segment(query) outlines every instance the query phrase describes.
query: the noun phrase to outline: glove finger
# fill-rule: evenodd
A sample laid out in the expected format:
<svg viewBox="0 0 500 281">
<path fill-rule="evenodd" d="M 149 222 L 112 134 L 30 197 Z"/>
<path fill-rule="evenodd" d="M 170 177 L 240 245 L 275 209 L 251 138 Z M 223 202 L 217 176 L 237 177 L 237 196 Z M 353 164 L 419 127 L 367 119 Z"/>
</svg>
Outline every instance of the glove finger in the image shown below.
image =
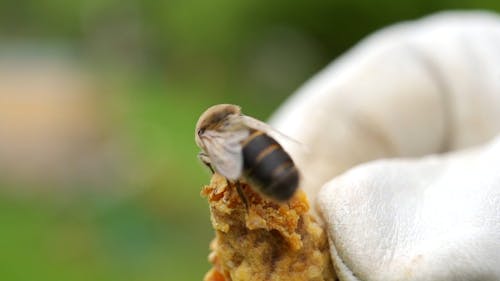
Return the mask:
<svg viewBox="0 0 500 281">
<path fill-rule="evenodd" d="M 321 215 L 326 222 L 333 260 L 340 277 L 344 280 L 500 280 L 500 181 L 498 170 L 500 163 L 500 137 L 484 147 L 437 157 L 433 156 L 417 160 L 381 160 L 359 166 L 324 185 L 318 196 Z"/>
<path fill-rule="evenodd" d="M 483 143 L 489 140 L 500 131 L 500 22 L 500 18 L 494 14 L 481 12 L 465 13 L 443 13 L 413 22 L 396 25 L 383 30 L 369 37 L 317 75 L 287 101 L 271 120 L 271 124 L 279 130 L 309 147 L 310 153 L 305 154 L 294 146 L 286 147 L 298 165 L 304 177 L 303 187 L 313 202 L 318 190 L 325 182 L 354 166 L 375 159 L 397 157 L 417 157 L 459 149 Z"/>
</svg>

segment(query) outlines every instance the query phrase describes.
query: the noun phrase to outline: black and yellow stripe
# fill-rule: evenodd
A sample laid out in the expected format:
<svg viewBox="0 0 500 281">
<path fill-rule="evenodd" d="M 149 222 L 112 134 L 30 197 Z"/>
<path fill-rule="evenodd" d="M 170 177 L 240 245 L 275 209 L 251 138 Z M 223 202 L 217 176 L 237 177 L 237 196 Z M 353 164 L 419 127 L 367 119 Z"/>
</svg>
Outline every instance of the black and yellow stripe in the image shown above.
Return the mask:
<svg viewBox="0 0 500 281">
<path fill-rule="evenodd" d="M 283 201 L 289 199 L 294 193 L 298 185 L 299 178 L 298 173 L 291 158 L 278 142 L 263 132 L 254 130 L 244 143 L 242 143 L 245 174 L 259 185 L 262 193 L 277 200 Z"/>
</svg>

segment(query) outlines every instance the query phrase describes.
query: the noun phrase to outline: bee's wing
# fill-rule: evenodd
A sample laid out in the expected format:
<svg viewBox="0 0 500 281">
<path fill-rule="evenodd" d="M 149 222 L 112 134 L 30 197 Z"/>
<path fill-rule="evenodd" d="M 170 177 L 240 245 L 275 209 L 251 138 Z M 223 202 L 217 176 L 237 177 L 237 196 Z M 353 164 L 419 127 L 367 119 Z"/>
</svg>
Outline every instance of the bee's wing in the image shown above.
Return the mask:
<svg viewBox="0 0 500 281">
<path fill-rule="evenodd" d="M 211 161 L 211 163 L 217 172 L 231 180 L 235 180 L 240 177 L 243 167 L 243 160 L 241 142 L 248 137 L 249 133 L 247 129 L 242 129 L 242 130 L 219 132 L 220 131 L 213 131 L 207 132 L 204 142 L 206 146 L 206 149 Z"/>
<path fill-rule="evenodd" d="M 293 143 L 295 145 L 302 148 L 303 149 L 305 149 L 304 145 L 300 142 L 282 133 L 266 123 L 256 119 L 249 116 L 244 115 L 240 117 L 242 122 L 242 123 L 251 128 L 262 131 L 268 133 L 272 136 L 278 136 L 278 139 L 283 139 Z"/>
</svg>

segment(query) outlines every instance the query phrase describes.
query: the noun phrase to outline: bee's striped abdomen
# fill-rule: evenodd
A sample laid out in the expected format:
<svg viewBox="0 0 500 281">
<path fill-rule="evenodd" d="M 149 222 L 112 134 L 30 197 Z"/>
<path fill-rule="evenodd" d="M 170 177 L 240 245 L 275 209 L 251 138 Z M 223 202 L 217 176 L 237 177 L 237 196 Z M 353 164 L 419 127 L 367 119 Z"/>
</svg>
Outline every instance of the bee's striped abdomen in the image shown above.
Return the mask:
<svg viewBox="0 0 500 281">
<path fill-rule="evenodd" d="M 289 199 L 294 193 L 298 185 L 299 178 L 298 173 L 291 158 L 278 142 L 263 132 L 259 131 L 252 131 L 252 133 L 246 141 L 242 144 L 243 148 L 244 169 L 248 177 L 258 184 L 261 192 L 268 196 L 281 201 Z"/>
</svg>

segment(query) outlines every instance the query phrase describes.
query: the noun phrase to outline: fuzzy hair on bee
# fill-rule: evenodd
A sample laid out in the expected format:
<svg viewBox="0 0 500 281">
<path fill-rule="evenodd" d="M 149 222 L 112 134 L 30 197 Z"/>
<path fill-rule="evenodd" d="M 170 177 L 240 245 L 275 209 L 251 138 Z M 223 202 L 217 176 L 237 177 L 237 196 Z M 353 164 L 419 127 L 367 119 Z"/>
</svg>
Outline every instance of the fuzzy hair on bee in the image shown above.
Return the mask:
<svg viewBox="0 0 500 281">
<path fill-rule="evenodd" d="M 249 181 L 260 193 L 274 200 L 282 202 L 291 198 L 299 185 L 299 174 L 291 157 L 275 139 L 270 134 L 277 132 L 265 123 L 249 116 L 243 115 L 239 106 L 228 104 L 219 104 L 208 108 L 200 117 L 196 125 L 195 140 L 201 151 L 199 155 L 200 160 L 208 166 L 212 171 L 221 174 L 229 180 L 237 182 L 242 177 Z"/>
</svg>

